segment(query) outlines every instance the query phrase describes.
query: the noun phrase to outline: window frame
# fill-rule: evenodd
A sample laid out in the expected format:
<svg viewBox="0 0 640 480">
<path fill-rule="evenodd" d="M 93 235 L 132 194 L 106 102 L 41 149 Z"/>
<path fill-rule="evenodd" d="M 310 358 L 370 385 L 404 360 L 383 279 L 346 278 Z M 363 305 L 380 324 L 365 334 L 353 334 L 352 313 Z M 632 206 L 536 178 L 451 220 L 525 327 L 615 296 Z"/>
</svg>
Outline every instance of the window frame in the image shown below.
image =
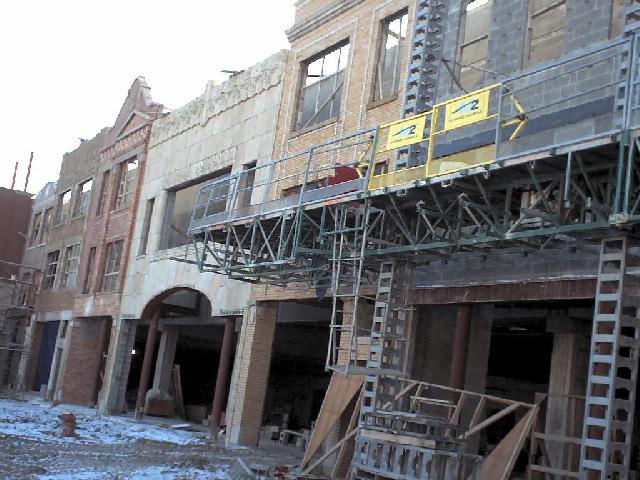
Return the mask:
<svg viewBox="0 0 640 480">
<path fill-rule="evenodd" d="M 65 248 L 59 284 L 59 288 L 73 288 L 76 286 L 81 252 L 79 243 L 77 244 L 70 245 Z M 73 271 L 70 270 L 71 261 L 74 261 L 75 267 Z M 73 278 L 73 283 L 69 282 L 69 278 Z M 73 252 L 73 251 L 77 246 L 77 251 Z M 69 256 L 74 253 L 75 253 L 75 256 Z"/>
<path fill-rule="evenodd" d="M 113 210 L 119 210 L 130 207 L 133 195 L 134 195 L 140 166 L 137 156 L 133 156 L 119 163 L 119 175 L 117 187 L 114 197 Z M 134 169 L 128 170 L 128 165 L 135 164 L 136 166 Z M 131 178 L 127 178 L 129 173 L 133 172 L 137 172 Z"/>
<path fill-rule="evenodd" d="M 338 119 L 341 113 L 342 95 L 344 88 L 351 50 L 350 36 L 328 47 L 305 60 L 300 63 L 299 87 L 297 91 L 296 114 L 293 116 L 294 120 L 292 127 L 292 132 L 303 132 L 323 126 Z M 333 92 L 329 95 L 329 99 L 321 105 L 318 105 L 321 91 L 318 85 L 318 91 L 316 95 L 315 110 L 308 121 L 303 126 L 302 122 L 304 114 L 305 96 L 305 91 L 310 88 L 330 78 L 334 78 Z M 326 58 L 338 50 L 338 69 L 333 73 L 323 76 L 321 73 L 320 79 L 309 84 L 305 85 L 307 78 L 309 78 L 309 67 L 318 60 Z M 329 117 L 323 120 L 317 121 L 313 121 L 321 111 L 325 109 L 327 105 L 331 105 Z M 345 61 L 341 69 L 343 55 L 341 50 L 347 46 L 347 50 L 344 55 Z M 341 71 L 343 74 L 340 86 L 338 87 L 339 78 Z M 340 101 L 336 103 L 336 97 L 340 90 Z"/>
<path fill-rule="evenodd" d="M 470 91 L 486 82 L 486 72 L 482 72 L 480 80 L 468 85 L 462 80 L 463 70 L 467 65 L 464 61 L 463 57 L 466 49 L 478 44 L 486 40 L 486 48 L 484 58 L 484 65 L 487 65 L 489 58 L 489 42 L 491 38 L 491 10 L 489 14 L 489 23 L 485 33 L 474 38 L 467 39 L 467 19 L 469 14 L 467 8 L 475 0 L 467 0 L 463 2 L 459 24 L 459 34 L 456 55 L 454 91 L 462 89 L 466 91 Z M 492 10 L 495 0 L 489 0 L 484 4 L 476 8 L 483 8 L 486 4 Z M 473 63 L 478 64 L 482 59 Z"/>
<path fill-rule="evenodd" d="M 102 293 L 113 293 L 119 291 L 119 283 L 120 265 L 122 258 L 124 246 L 124 240 L 117 240 L 107 244 L 106 248 L 104 265 L 102 278 L 101 289 Z M 116 247 L 116 244 L 119 251 L 112 259 L 111 255 Z"/>
<path fill-rule="evenodd" d="M 73 203 L 73 209 L 72 218 L 78 218 L 87 215 L 89 209 L 91 193 L 93 186 L 93 177 L 82 182 L 77 185 L 76 190 L 75 199 Z M 90 188 L 85 193 L 83 190 L 84 186 L 90 183 Z"/>
<path fill-rule="evenodd" d="M 534 4 L 535 0 L 528 0 L 527 7 L 527 17 L 525 33 L 525 42 L 523 56 L 523 67 L 529 67 L 549 62 L 561 57 L 564 50 L 566 30 L 566 16 L 567 0 L 554 0 L 551 5 L 544 7 L 537 11 L 534 11 Z M 565 6 L 565 11 L 562 26 L 562 38 L 558 54 L 550 58 L 546 58 L 539 60 L 532 60 L 531 57 L 533 42 L 533 23 L 537 18 L 550 12 L 560 6 Z M 554 34 L 561 29 L 549 33 L 548 35 Z"/>
<path fill-rule="evenodd" d="M 53 222 L 54 217 L 54 213 L 55 207 L 49 207 L 44 209 L 43 214 L 43 220 L 41 231 L 41 238 L 42 238 L 41 242 L 44 243 L 48 240 L 48 235 Z"/>
<path fill-rule="evenodd" d="M 44 273 L 42 277 L 42 286 L 43 290 L 52 290 L 56 288 L 56 281 L 58 274 L 58 266 L 60 262 L 60 249 L 56 249 L 49 252 L 47 252 L 45 259 L 45 268 Z M 54 254 L 56 255 L 54 262 L 50 260 L 50 256 Z"/>
<path fill-rule="evenodd" d="M 400 79 L 402 75 L 402 63 L 406 53 L 406 46 L 408 43 L 408 31 L 409 17 L 408 6 L 403 8 L 381 19 L 379 23 L 379 36 L 377 44 L 376 55 L 373 70 L 373 81 L 371 85 L 371 91 L 370 102 L 375 105 L 387 102 L 398 97 L 400 90 Z M 386 58 L 387 51 L 386 46 L 389 26 L 394 21 L 400 19 L 401 23 L 400 29 L 402 33 L 403 17 L 404 19 L 405 37 L 398 41 L 398 52 L 396 60 L 395 71 L 392 90 L 390 94 L 378 97 L 375 93 L 379 90 L 379 85 L 381 72 L 380 67 L 384 68 L 384 62 Z"/>
<path fill-rule="evenodd" d="M 42 223 L 44 216 L 44 209 L 34 214 L 31 232 L 29 239 L 29 245 L 32 246 L 38 245 L 42 236 Z"/>
<path fill-rule="evenodd" d="M 71 217 L 72 207 L 72 201 L 73 193 L 71 188 L 70 188 L 58 194 L 57 212 L 56 219 L 56 225 L 61 225 L 65 224 L 69 221 Z M 69 201 L 65 204 L 64 199 L 67 194 Z"/>
</svg>

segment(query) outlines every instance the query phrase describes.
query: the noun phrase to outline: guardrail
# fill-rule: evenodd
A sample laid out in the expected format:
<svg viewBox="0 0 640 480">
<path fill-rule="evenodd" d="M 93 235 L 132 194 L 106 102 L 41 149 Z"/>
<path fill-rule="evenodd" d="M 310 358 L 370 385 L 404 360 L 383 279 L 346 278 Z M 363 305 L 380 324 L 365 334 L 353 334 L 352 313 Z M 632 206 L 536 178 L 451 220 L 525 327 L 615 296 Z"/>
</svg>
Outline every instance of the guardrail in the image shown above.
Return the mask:
<svg viewBox="0 0 640 480">
<path fill-rule="evenodd" d="M 383 189 L 437 181 L 447 175 L 496 168 L 512 160 L 546 152 L 552 154 L 577 144 L 614 136 L 628 129 L 640 128 L 640 67 L 636 60 L 638 39 L 634 36 L 610 41 L 504 78 L 499 82 L 436 104 L 432 110 L 419 115 L 358 132 L 314 146 L 304 151 L 215 180 L 202 187 L 197 197 L 189 230 L 193 234 L 215 225 L 278 214 L 306 205 L 322 203 L 358 192 L 375 192 Z M 410 145 L 424 149 L 424 164 L 393 170 L 398 150 Z"/>
</svg>

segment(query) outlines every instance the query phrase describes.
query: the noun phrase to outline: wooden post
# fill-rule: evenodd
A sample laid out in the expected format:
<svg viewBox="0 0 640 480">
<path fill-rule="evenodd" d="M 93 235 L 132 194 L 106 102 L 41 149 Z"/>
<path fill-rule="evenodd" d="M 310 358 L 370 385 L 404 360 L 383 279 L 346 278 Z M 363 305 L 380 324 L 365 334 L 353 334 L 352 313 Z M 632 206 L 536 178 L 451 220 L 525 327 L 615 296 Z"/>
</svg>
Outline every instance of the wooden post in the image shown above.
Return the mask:
<svg viewBox="0 0 640 480">
<path fill-rule="evenodd" d="M 233 346 L 233 339 L 235 327 L 235 317 L 228 317 L 226 321 L 216 380 L 210 425 L 211 439 L 217 439 L 223 405 L 224 405 L 228 380 L 228 374 L 231 361 Z"/>
<path fill-rule="evenodd" d="M 148 389 L 155 344 L 155 340 L 160 316 L 160 308 L 158 307 L 154 312 L 150 321 L 146 342 L 144 355 L 135 409 L 135 418 L 139 420 L 142 419 L 145 401 L 145 397 Z"/>
</svg>

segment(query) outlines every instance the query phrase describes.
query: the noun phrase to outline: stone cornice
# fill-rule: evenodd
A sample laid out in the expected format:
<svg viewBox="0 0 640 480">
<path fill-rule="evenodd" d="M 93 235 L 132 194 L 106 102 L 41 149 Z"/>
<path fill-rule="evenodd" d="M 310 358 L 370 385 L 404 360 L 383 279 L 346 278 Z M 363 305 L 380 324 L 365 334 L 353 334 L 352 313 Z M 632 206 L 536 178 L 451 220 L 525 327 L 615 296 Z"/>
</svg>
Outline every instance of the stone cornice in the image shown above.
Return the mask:
<svg viewBox="0 0 640 480">
<path fill-rule="evenodd" d="M 286 35 L 291 43 L 313 30 L 317 28 L 323 24 L 340 15 L 351 8 L 363 2 L 365 0 L 338 0 L 332 5 L 322 10 L 292 27 L 286 31 Z"/>
</svg>

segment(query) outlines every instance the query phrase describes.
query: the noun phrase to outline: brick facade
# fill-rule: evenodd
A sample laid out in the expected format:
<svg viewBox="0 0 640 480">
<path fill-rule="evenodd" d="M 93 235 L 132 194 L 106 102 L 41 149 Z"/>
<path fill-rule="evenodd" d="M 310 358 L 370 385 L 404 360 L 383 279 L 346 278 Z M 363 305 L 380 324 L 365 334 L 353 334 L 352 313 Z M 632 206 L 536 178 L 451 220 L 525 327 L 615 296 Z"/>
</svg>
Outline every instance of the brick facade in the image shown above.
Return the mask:
<svg viewBox="0 0 640 480">
<path fill-rule="evenodd" d="M 236 445 L 257 446 L 262 420 L 264 403 L 268 381 L 272 349 L 276 325 L 277 307 L 274 303 L 255 303 L 247 306 L 243 318 L 242 327 L 237 348 L 227 410 L 228 431 L 227 436 L 227 443 Z"/>
<path fill-rule="evenodd" d="M 127 269 L 131 239 L 137 211 L 137 206 L 146 165 L 146 150 L 152 123 L 162 110 L 162 105 L 153 102 L 150 95 L 150 89 L 143 77 L 138 77 L 133 83 L 113 126 L 107 133 L 104 146 L 100 151 L 91 200 L 88 211 L 88 220 L 84 232 L 82 253 L 78 273 L 77 289 L 74 305 L 74 324 L 68 341 L 69 349 L 63 375 L 63 401 L 70 403 L 92 404 L 97 401 L 96 394 L 99 378 L 103 351 L 113 335 L 112 330 L 105 335 L 102 328 L 96 327 L 105 323 L 105 316 L 112 321 L 120 314 L 120 299 Z M 103 279 L 109 245 L 119 241 L 123 242 L 117 282 L 113 291 L 104 291 Z M 132 185 L 128 202 L 123 206 L 116 204 L 123 172 L 123 165 L 133 157 L 137 162 L 136 175 Z"/>
</svg>

